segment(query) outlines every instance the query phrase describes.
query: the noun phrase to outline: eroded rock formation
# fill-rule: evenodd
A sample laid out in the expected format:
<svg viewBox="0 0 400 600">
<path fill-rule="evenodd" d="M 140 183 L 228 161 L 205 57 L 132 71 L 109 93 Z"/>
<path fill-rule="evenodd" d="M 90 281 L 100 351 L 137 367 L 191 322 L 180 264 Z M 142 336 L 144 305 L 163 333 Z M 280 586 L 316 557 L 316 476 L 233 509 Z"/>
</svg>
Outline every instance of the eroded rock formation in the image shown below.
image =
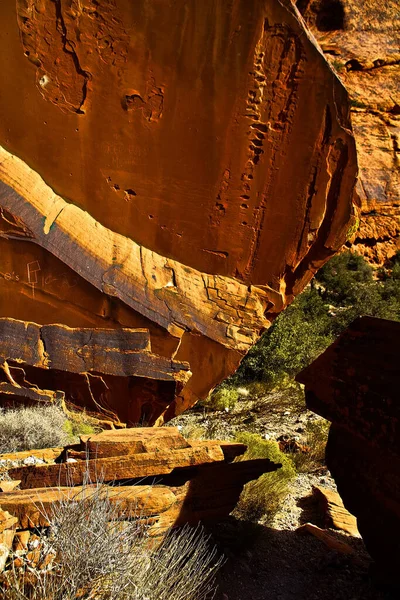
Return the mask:
<svg viewBox="0 0 400 600">
<path fill-rule="evenodd" d="M 29 562 L 27 542 L 31 535 L 37 537 L 38 531 L 49 526 L 54 505 L 69 502 L 84 502 L 101 487 L 111 505 L 115 505 L 119 521 L 135 520 L 149 528 L 151 536 L 160 537 L 171 527 L 217 520 L 228 516 L 235 506 L 245 484 L 263 473 L 275 471 L 281 466 L 266 459 L 233 461 L 246 451 L 245 444 L 216 441 L 188 441 L 173 427 L 157 428 L 136 428 L 106 432 L 91 436 L 82 436 L 79 444 L 54 451 L 55 457 L 47 450 L 42 451 L 48 458 L 48 464 L 18 467 L 8 471 L 13 483 L 19 483 L 21 488 L 0 492 L 0 545 L 0 574 L 6 564 L 13 544 L 18 545 L 21 537 L 25 539 L 25 552 L 17 553 L 7 562 L 10 568 L 22 566 L 21 555 L 30 567 L 38 565 Z M 26 453 L 16 453 L 11 457 L 17 461 Z M 8 455 L 1 455 L 2 462 L 6 461 Z M 42 530 L 41 540 L 46 539 Z"/>
<path fill-rule="evenodd" d="M 363 317 L 355 321 L 342 336 L 296 378 L 305 385 L 307 406 L 332 422 L 326 452 L 326 462 L 337 484 L 339 493 L 349 511 L 357 517 L 358 527 L 368 550 L 384 575 L 387 583 L 398 583 L 398 568 L 400 557 L 400 443 L 399 413 L 400 359 L 400 323 L 367 317 Z"/>
<path fill-rule="evenodd" d="M 345 85 L 350 95 L 352 124 L 356 138 L 360 175 L 357 191 L 361 201 L 360 227 L 351 239 L 351 247 L 375 263 L 382 264 L 400 249 L 400 85 L 400 14 L 398 0 L 379 2 L 371 0 L 297 0 L 297 5 L 320 45 L 327 59 Z"/>
<path fill-rule="evenodd" d="M 115 421 L 155 424 L 169 419 L 208 394 L 209 390 L 236 368 L 242 356 L 281 310 L 303 289 L 318 268 L 342 246 L 355 222 L 352 197 L 357 167 L 346 92 L 301 23 L 300 17 L 289 0 L 236 0 L 228 5 L 222 0 L 168 3 L 122 0 L 8 0 L 0 5 L 0 62 L 3 80 L 0 104 L 0 316 L 7 331 L 35 332 L 33 349 L 13 346 L 9 336 L 2 346 L 2 400 L 56 394 Z"/>
</svg>

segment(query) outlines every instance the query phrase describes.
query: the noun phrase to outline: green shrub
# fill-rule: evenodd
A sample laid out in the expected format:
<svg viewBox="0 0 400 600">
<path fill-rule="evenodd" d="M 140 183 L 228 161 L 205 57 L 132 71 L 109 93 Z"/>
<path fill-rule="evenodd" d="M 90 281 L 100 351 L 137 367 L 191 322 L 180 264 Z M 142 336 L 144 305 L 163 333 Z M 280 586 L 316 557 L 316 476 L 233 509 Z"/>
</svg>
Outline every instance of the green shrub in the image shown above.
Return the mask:
<svg viewBox="0 0 400 600">
<path fill-rule="evenodd" d="M 365 286 L 363 285 L 373 283 L 373 269 L 365 260 L 362 256 L 349 252 L 344 252 L 333 257 L 317 274 L 315 279 L 319 284 L 323 286 L 323 298 L 333 305 L 341 305 L 351 303 L 353 290 Z"/>
<path fill-rule="evenodd" d="M 232 410 L 234 407 L 240 396 L 239 392 L 233 387 L 228 387 L 225 383 L 214 390 L 207 399 L 202 404 L 213 410 L 223 410 L 227 409 Z"/>
<path fill-rule="evenodd" d="M 334 339 L 331 330 L 331 318 L 328 313 L 327 307 L 317 290 L 310 288 L 304 292 L 279 316 L 271 327 L 250 351 L 242 362 L 233 382 L 258 380 L 265 382 L 272 388 L 285 382 L 288 378 L 293 379 L 294 375 L 313 361 Z"/>
<path fill-rule="evenodd" d="M 267 458 L 274 462 L 283 465 L 277 471 L 264 474 L 257 480 L 246 484 L 234 512 L 234 516 L 251 521 L 257 521 L 262 518 L 268 523 L 273 518 L 289 491 L 290 484 L 297 474 L 295 468 L 289 457 L 281 452 L 277 442 L 263 440 L 258 434 L 243 433 L 236 435 L 236 440 L 247 445 L 247 452 L 237 460 L 248 460 L 260 458 Z"/>
<path fill-rule="evenodd" d="M 301 370 L 307 366 L 332 343 L 337 336 L 357 317 L 367 315 L 400 321 L 400 252 L 391 260 L 387 268 L 380 270 L 380 280 L 376 277 L 372 268 L 362 256 L 348 252 L 343 252 L 330 260 L 317 274 L 311 285 L 280 315 L 243 360 L 237 372 L 224 385 L 237 385 L 255 381 L 264 382 L 269 389 L 279 386 L 284 386 Z"/>
<path fill-rule="evenodd" d="M 68 418 L 65 422 L 63 428 L 68 438 L 69 443 L 73 443 L 78 441 L 79 436 L 84 435 L 88 435 L 93 434 L 99 431 L 99 428 L 94 427 L 90 419 L 86 416 L 85 412 L 68 412 Z"/>
</svg>

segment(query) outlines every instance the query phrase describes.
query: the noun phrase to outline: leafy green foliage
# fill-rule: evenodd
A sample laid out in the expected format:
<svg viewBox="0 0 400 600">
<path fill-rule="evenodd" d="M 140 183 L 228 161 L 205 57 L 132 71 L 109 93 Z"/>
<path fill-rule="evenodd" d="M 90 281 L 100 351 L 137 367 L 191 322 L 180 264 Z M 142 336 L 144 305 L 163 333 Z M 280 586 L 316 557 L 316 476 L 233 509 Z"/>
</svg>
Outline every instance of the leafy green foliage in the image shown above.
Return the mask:
<svg viewBox="0 0 400 600">
<path fill-rule="evenodd" d="M 249 482 L 244 488 L 234 514 L 239 517 L 251 521 L 256 521 L 262 518 L 267 522 L 271 520 L 279 508 L 289 491 L 290 484 L 296 476 L 296 469 L 288 456 L 281 452 L 277 442 L 263 440 L 258 434 L 241 433 L 236 436 L 236 440 L 247 445 L 247 452 L 238 460 L 250 460 L 260 458 L 267 458 L 275 463 L 283 465 L 277 471 L 266 473 L 257 480 Z"/>
<path fill-rule="evenodd" d="M 201 404 L 213 410 L 218 410 L 233 409 L 236 403 L 239 398 L 239 393 L 235 388 L 222 384 Z"/>
<path fill-rule="evenodd" d="M 355 288 L 373 283 L 373 269 L 365 260 L 362 256 L 348 252 L 344 252 L 331 259 L 316 275 L 316 279 L 324 289 L 323 297 L 328 300 L 337 305 L 350 301 L 350 304 L 352 292 Z"/>
<path fill-rule="evenodd" d="M 82 415 L 75 413 L 73 417 L 69 416 L 69 420 L 65 421 L 63 428 L 68 437 L 70 443 L 76 442 L 80 435 L 88 435 L 96 433 L 96 430 L 91 423 L 86 420 L 84 415 Z"/>
<path fill-rule="evenodd" d="M 318 272 L 311 286 L 305 291 L 279 316 L 271 327 L 250 351 L 243 361 L 239 369 L 230 381 L 236 385 L 250 381 L 262 381 L 271 387 L 284 384 L 310 363 L 331 344 L 338 335 L 357 317 L 367 315 L 394 320 L 400 320 L 400 253 L 398 253 L 387 267 L 379 272 L 379 278 L 363 257 L 349 252 L 343 252 L 332 259 Z"/>
<path fill-rule="evenodd" d="M 326 348 L 333 339 L 330 330 L 330 318 L 323 301 L 317 291 L 312 289 L 298 297 L 297 301 L 285 310 L 261 339 L 257 345 L 252 348 L 242 363 L 237 376 L 242 380 L 261 380 L 273 386 L 294 375 L 313 360 L 320 353 Z"/>
</svg>

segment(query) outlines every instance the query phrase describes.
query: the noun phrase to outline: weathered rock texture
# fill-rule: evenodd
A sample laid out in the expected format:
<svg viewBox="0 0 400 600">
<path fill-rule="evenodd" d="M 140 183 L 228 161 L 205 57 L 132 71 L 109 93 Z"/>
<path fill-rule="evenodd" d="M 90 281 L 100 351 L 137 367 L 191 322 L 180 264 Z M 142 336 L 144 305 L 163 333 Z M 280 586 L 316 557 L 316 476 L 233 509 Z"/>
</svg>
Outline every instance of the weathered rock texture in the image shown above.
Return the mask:
<svg viewBox="0 0 400 600">
<path fill-rule="evenodd" d="M 351 239 L 351 247 L 375 263 L 382 264 L 400 249 L 400 85 L 400 13 L 398 0 L 379 2 L 375 0 L 297 0 L 297 5 L 320 45 L 328 61 L 346 86 L 351 98 L 351 115 L 357 146 L 360 175 L 357 191 L 361 200 L 360 226 Z"/>
<path fill-rule="evenodd" d="M 356 320 L 345 333 L 318 358 L 298 376 L 298 380 L 305 384 L 307 406 L 332 422 L 326 453 L 327 464 L 334 477 L 346 508 L 357 517 L 358 528 L 371 555 L 385 573 L 398 583 L 398 568 L 400 557 L 400 409 L 399 401 L 400 377 L 400 323 L 365 317 Z"/>
<path fill-rule="evenodd" d="M 77 347 L 79 357 L 53 346 L 39 363 L 22 347 L 12 365 L 5 361 L 4 393 L 19 398 L 63 393 L 65 400 L 131 424 L 138 422 L 152 424 L 172 417 L 205 396 L 213 386 L 236 368 L 241 358 L 278 313 L 303 289 L 317 269 L 342 246 L 355 222 L 352 197 L 357 167 L 346 92 L 309 36 L 290 0 L 218 0 L 163 2 L 152 0 L 16 0 L 0 3 L 0 64 L 3 80 L 0 103 L 0 315 L 10 320 L 8 327 L 45 333 L 47 325 L 60 324 L 55 345 Z M 147 348 L 124 346 L 119 357 L 116 338 L 138 340 L 143 334 Z"/>
<path fill-rule="evenodd" d="M 0 541 L 6 537 L 8 545 L 0 546 L 0 573 L 5 565 L 12 543 L 23 551 L 23 538 L 27 538 L 39 528 L 48 527 L 53 505 L 62 501 L 84 502 L 100 482 L 110 502 L 116 505 L 119 519 L 144 521 L 150 528 L 151 535 L 161 536 L 171 527 L 217 520 L 227 516 L 233 510 L 246 483 L 266 472 L 276 471 L 280 466 L 266 459 L 232 461 L 246 451 L 244 444 L 215 441 L 186 441 L 175 427 L 159 428 L 136 428 L 106 432 L 91 436 L 82 436 L 80 444 L 64 448 L 52 464 L 14 468 L 7 471 L 11 477 L 18 480 L 22 489 L 0 492 Z"/>
</svg>

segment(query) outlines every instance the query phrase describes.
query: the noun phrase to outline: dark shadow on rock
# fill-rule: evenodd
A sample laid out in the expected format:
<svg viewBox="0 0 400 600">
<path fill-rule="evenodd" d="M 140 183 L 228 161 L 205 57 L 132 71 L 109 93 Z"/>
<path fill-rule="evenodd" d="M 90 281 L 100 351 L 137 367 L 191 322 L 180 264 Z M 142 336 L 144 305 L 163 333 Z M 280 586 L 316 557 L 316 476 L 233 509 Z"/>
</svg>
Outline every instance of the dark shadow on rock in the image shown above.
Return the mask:
<svg viewBox="0 0 400 600">
<path fill-rule="evenodd" d="M 325 522 L 324 516 L 319 509 L 317 500 L 311 493 L 310 495 L 299 499 L 296 504 L 302 509 L 302 512 L 299 519 L 301 525 L 308 522 L 312 523 L 317 526 L 322 528 L 325 526 Z"/>
</svg>

